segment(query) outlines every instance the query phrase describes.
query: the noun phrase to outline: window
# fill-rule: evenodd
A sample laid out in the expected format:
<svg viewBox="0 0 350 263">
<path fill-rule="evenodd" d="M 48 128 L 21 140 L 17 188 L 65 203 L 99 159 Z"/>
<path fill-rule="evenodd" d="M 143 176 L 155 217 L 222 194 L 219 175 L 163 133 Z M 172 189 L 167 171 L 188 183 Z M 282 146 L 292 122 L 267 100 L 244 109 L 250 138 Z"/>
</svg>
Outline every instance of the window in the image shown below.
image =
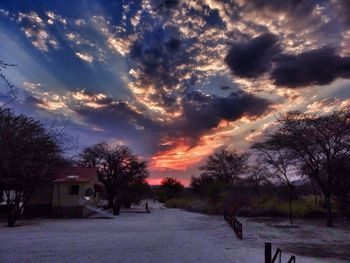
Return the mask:
<svg viewBox="0 0 350 263">
<path fill-rule="evenodd" d="M 78 195 L 79 193 L 79 185 L 70 185 L 69 188 L 69 195 Z"/>
</svg>

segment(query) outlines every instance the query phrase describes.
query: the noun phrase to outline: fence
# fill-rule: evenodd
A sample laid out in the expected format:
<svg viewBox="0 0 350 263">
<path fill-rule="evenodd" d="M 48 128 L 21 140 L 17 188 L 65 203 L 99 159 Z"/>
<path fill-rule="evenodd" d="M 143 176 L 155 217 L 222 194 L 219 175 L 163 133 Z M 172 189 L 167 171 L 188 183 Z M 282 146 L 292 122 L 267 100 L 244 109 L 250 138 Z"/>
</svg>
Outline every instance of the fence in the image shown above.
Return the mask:
<svg viewBox="0 0 350 263">
<path fill-rule="evenodd" d="M 265 245 L 265 263 L 277 263 L 277 258 L 279 259 L 278 263 L 281 263 L 282 252 L 280 248 L 276 248 L 278 249 L 275 251 L 273 258 L 272 255 L 272 246 L 270 242 L 266 242 Z M 293 254 L 288 261 L 287 263 L 296 263 L 296 258 Z"/>
<path fill-rule="evenodd" d="M 239 222 L 233 215 L 226 212 L 224 212 L 224 218 L 229 224 L 233 229 L 238 239 L 242 240 L 243 238 L 243 228 L 242 223 Z"/>
</svg>

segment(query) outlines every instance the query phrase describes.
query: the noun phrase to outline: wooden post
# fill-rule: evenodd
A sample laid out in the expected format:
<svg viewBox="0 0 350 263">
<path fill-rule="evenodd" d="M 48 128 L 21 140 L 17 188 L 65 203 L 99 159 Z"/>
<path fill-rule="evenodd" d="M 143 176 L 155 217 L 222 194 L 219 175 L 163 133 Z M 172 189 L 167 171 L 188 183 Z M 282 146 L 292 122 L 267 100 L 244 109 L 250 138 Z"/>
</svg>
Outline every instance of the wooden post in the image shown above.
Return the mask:
<svg viewBox="0 0 350 263">
<path fill-rule="evenodd" d="M 240 239 L 243 239 L 243 226 L 241 222 L 240 227 Z"/>
<path fill-rule="evenodd" d="M 265 245 L 265 263 L 271 263 L 272 255 L 272 246 L 270 242 L 266 242 Z"/>
</svg>

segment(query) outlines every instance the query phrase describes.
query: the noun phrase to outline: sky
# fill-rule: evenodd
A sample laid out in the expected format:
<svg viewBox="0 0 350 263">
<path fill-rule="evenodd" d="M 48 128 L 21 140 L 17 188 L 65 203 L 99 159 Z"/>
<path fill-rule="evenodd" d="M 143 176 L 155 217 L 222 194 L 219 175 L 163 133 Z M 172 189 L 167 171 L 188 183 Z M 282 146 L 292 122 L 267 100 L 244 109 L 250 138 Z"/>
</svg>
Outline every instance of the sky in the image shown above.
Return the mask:
<svg viewBox="0 0 350 263">
<path fill-rule="evenodd" d="M 247 151 L 252 143 L 261 140 L 276 124 L 276 118 L 285 112 L 296 110 L 321 114 L 350 105 L 350 3 L 346 0 L 269 0 L 194 0 L 190 1 L 172 0 L 104 0 L 39 0 L 24 1 L 16 0 L 0 0 L 0 60 L 17 65 L 0 70 L 15 87 L 17 99 L 9 104 L 12 95 L 4 82 L 0 82 L 0 105 L 11 107 L 16 112 L 35 117 L 47 125 L 65 127 L 66 133 L 78 141 L 79 149 L 103 141 L 113 145 L 124 144 L 149 163 L 151 183 L 158 183 L 164 176 L 173 176 L 188 184 L 191 175 L 198 175 L 198 169 L 210 154 L 221 149 L 234 149 L 240 152 Z"/>
</svg>

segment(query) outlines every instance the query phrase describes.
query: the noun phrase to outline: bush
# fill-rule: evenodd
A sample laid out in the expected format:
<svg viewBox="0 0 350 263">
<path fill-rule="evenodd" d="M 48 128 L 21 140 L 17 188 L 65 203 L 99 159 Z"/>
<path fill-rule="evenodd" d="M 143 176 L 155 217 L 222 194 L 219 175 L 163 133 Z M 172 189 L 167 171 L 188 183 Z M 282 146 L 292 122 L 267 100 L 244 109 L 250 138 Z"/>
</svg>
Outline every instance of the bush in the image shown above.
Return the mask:
<svg viewBox="0 0 350 263">
<path fill-rule="evenodd" d="M 245 193 L 229 192 L 224 192 L 222 196 L 223 202 L 223 206 L 227 212 L 231 213 L 232 214 L 236 214 L 241 208 L 245 207 L 249 207 L 254 208 L 254 201 L 250 194 Z"/>
<path fill-rule="evenodd" d="M 258 208 L 253 206 L 244 206 L 240 208 L 236 211 L 237 216 L 256 217 L 289 217 L 289 206 L 288 202 L 282 202 L 276 198 L 271 197 L 269 198 L 265 198 L 261 203 Z M 326 216 L 324 209 L 320 208 L 315 208 L 312 203 L 307 200 L 301 198 L 301 199 L 293 202 L 292 205 L 293 216 L 297 218 L 322 218 Z"/>
<path fill-rule="evenodd" d="M 316 208 L 309 211 L 306 211 L 306 212 L 303 217 L 304 218 L 325 218 L 326 216 L 326 212 L 322 209 L 316 209 Z"/>
<path fill-rule="evenodd" d="M 221 203 L 215 203 L 211 202 L 208 200 L 202 200 L 194 198 L 174 198 L 170 199 L 165 202 L 165 206 L 168 208 L 180 208 L 188 211 L 201 213 L 206 214 L 223 214 L 223 210 L 222 205 Z"/>
<path fill-rule="evenodd" d="M 165 202 L 165 206 L 168 208 L 178 208 L 185 209 L 194 201 L 193 199 L 185 198 L 171 198 Z"/>
</svg>

